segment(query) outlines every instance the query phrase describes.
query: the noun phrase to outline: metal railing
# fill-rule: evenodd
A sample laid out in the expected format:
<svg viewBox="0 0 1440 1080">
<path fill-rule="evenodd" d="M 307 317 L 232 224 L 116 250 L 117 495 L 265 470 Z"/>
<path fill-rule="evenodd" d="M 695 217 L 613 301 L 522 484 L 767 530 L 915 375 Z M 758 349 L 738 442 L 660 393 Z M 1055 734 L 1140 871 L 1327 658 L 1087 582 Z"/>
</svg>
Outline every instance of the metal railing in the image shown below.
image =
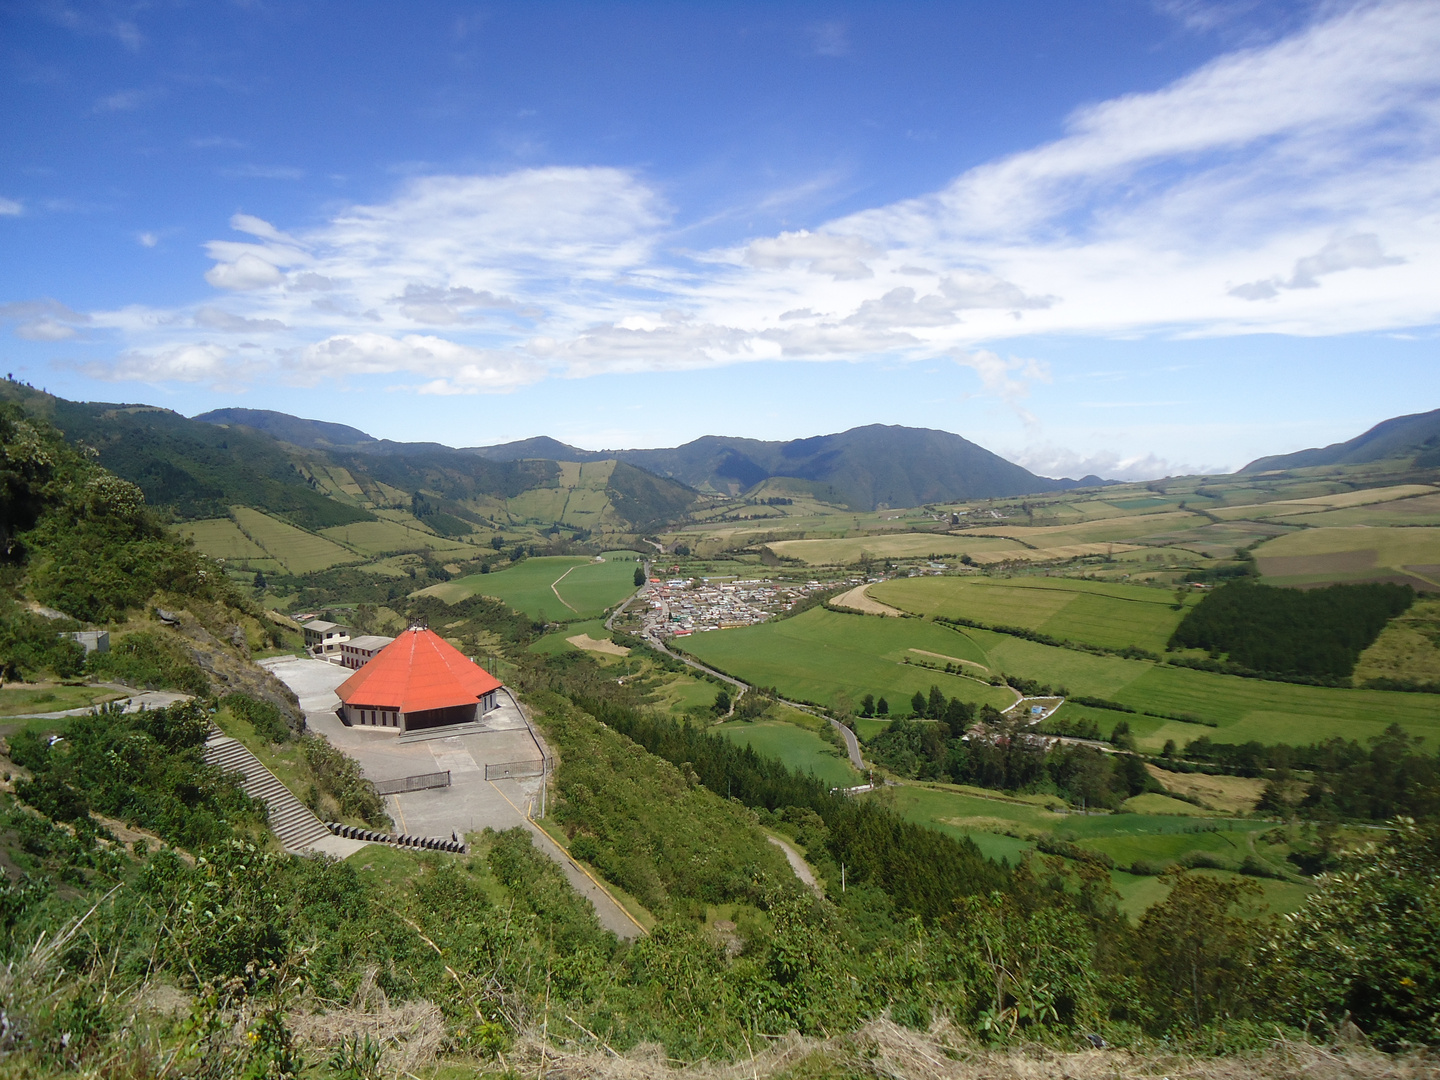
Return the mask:
<svg viewBox="0 0 1440 1080">
<path fill-rule="evenodd" d="M 542 777 L 550 771 L 550 762 L 546 759 L 532 759 L 526 761 L 495 763 L 485 763 L 485 780 Z"/>
<path fill-rule="evenodd" d="M 420 774 L 396 779 L 373 782 L 376 793 L 382 795 L 389 795 L 451 786 L 451 775 L 448 771 Z"/>
</svg>

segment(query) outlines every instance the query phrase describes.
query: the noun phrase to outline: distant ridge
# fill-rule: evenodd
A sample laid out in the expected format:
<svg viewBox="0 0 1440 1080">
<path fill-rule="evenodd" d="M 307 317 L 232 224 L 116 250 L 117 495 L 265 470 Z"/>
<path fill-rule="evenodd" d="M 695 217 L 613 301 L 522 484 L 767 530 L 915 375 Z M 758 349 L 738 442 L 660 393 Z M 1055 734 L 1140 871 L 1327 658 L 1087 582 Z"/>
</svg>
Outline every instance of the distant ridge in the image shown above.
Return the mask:
<svg viewBox="0 0 1440 1080">
<path fill-rule="evenodd" d="M 305 419 L 274 411 L 239 408 L 222 408 L 194 416 L 193 420 L 216 425 L 238 425 L 265 432 L 282 441 L 298 446 L 313 448 L 342 447 L 356 447 L 377 442 L 373 437 L 358 429 L 342 424 Z"/>
<path fill-rule="evenodd" d="M 542 456 L 555 460 L 582 461 L 615 458 L 705 491 L 737 495 L 767 481 L 800 480 L 814 491 L 858 509 L 915 506 L 927 503 L 1036 493 L 1112 483 L 1092 475 L 1080 481 L 1040 477 L 951 432 L 877 424 L 850 429 L 844 432 L 782 442 L 707 435 L 675 448 L 584 451 L 545 437 L 470 450 L 493 461 Z"/>
<path fill-rule="evenodd" d="M 1367 463 L 1381 460 L 1414 457 L 1416 467 L 1440 466 L 1440 408 L 1429 412 L 1406 415 L 1383 421 L 1362 434 L 1348 441 L 1286 454 L 1258 458 L 1238 471 L 1243 474 L 1311 467 Z"/>
</svg>

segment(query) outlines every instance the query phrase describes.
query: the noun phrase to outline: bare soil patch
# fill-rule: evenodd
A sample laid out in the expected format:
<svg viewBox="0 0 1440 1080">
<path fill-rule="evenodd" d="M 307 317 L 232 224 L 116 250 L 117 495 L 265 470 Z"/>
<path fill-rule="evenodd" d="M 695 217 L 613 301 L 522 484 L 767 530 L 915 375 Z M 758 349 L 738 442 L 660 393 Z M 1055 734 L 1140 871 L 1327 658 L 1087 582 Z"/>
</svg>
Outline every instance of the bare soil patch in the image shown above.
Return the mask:
<svg viewBox="0 0 1440 1080">
<path fill-rule="evenodd" d="M 830 600 L 832 606 L 844 608 L 862 613 L 890 617 L 899 617 L 904 614 L 900 610 L 872 599 L 867 592 L 868 584 L 856 587 Z"/>
<path fill-rule="evenodd" d="M 940 653 L 911 647 L 908 651 L 921 655 L 954 663 L 971 666 L 980 670 L 989 671 L 988 667 L 977 662 Z"/>
<path fill-rule="evenodd" d="M 566 638 L 568 643 L 579 649 L 623 657 L 629 655 L 631 649 L 619 645 L 608 639 L 595 639 L 586 634 L 581 634 Z"/>
</svg>

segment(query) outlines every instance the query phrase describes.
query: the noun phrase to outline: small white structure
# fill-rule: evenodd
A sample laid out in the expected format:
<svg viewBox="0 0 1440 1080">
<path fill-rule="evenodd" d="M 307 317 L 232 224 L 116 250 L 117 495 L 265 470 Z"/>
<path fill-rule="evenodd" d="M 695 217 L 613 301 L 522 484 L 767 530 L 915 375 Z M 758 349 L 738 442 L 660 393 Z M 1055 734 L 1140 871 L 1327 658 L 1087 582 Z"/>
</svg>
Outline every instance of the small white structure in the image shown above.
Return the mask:
<svg viewBox="0 0 1440 1080">
<path fill-rule="evenodd" d="M 342 644 L 350 640 L 349 629 L 339 624 L 317 619 L 305 623 L 303 627 L 306 649 L 313 657 L 339 662 Z"/>
<path fill-rule="evenodd" d="M 92 653 L 108 653 L 110 649 L 109 631 L 83 631 L 73 632 L 63 635 L 80 643 L 84 648 L 87 656 Z"/>
<path fill-rule="evenodd" d="M 362 635 L 344 642 L 341 647 L 341 664 L 347 668 L 357 670 L 393 641 L 393 637 L 378 635 Z"/>
</svg>

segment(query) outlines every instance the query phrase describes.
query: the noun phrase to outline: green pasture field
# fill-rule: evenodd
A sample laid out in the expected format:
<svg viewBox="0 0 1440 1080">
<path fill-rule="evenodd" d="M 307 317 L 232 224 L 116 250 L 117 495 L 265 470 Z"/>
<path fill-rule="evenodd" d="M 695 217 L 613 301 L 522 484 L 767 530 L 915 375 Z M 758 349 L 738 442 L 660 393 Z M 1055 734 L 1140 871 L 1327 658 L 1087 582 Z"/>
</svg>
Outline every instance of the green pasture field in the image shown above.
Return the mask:
<svg viewBox="0 0 1440 1080">
<path fill-rule="evenodd" d="M 687 675 L 668 675 L 656 692 L 658 696 L 657 704 L 663 705 L 673 711 L 682 713 L 694 707 L 711 707 L 721 687 L 708 680 Z M 732 689 L 726 686 L 727 691 Z"/>
<path fill-rule="evenodd" d="M 1363 741 L 1379 734 L 1392 721 L 1427 739 L 1427 747 L 1440 743 L 1440 695 L 1320 687 L 1245 678 L 1057 648 L 987 631 L 966 630 L 965 634 L 983 648 L 992 669 L 1065 686 L 1072 694 L 1108 698 L 1137 709 L 1198 716 L 1216 727 L 1162 720 L 1150 732 L 1149 718 L 1126 715 L 1142 749 L 1159 750 L 1171 737 L 1181 746 L 1205 734 L 1218 741 L 1305 744 L 1334 736 Z"/>
<path fill-rule="evenodd" d="M 530 558 L 515 566 L 489 574 L 474 574 L 422 590 L 422 594 L 436 596 L 450 604 L 477 594 L 494 597 L 532 618 L 558 620 L 595 617 L 634 592 L 633 575 L 637 563 L 622 556 L 597 563 L 586 557 L 553 556 Z"/>
<path fill-rule="evenodd" d="M 322 536 L 310 533 L 250 508 L 237 506 L 232 508 L 232 514 L 242 531 L 293 574 L 304 574 L 326 569 L 336 565 L 363 561 L 360 556 Z"/>
<path fill-rule="evenodd" d="M 474 546 L 436 535 L 430 531 L 394 521 L 379 520 L 371 522 L 358 522 L 321 530 L 320 535 L 350 547 L 368 556 L 429 549 L 441 553 L 460 551 L 474 553 Z"/>
<path fill-rule="evenodd" d="M 791 723 L 777 720 L 758 720 L 753 722 L 729 721 L 711 729 L 740 745 L 752 747 L 758 754 L 780 759 L 790 768 L 801 773 L 810 773 L 832 787 L 846 787 L 861 783 L 861 778 L 849 764 L 842 750 L 837 750 L 813 732 Z"/>
<path fill-rule="evenodd" d="M 1417 601 L 1408 612 L 1392 620 L 1372 645 L 1362 653 L 1354 674 L 1357 683 L 1373 678 L 1391 678 L 1440 683 L 1440 599 L 1425 598 Z"/>
<path fill-rule="evenodd" d="M 903 610 L 924 615 L 965 618 L 986 623 L 1021 627 L 1059 638 L 1114 648 L 1135 646 L 1161 653 L 1185 613 L 1177 608 L 1174 590 L 1068 578 L 965 578 L 950 576 L 894 579 L 870 586 L 869 596 Z M 1187 609 L 1198 603 L 1201 597 L 1192 591 L 1182 601 Z"/>
<path fill-rule="evenodd" d="M 676 643 L 700 660 L 752 684 L 777 687 L 784 696 L 831 706 L 844 701 L 853 709 L 866 692 L 887 698 L 894 713 L 908 712 L 910 699 L 916 691 L 927 693 L 930 685 L 939 685 L 947 696 L 1006 708 L 1015 700 L 1012 691 L 902 662 L 916 649 L 965 658 L 963 636 L 927 621 L 846 614 L 815 608 L 794 617 L 753 626 L 694 635 Z"/>
<path fill-rule="evenodd" d="M 269 559 L 269 554 L 244 534 L 230 517 L 195 521 L 175 526 L 175 531 L 181 535 L 193 539 L 196 549 L 212 559 L 224 559 L 232 562 Z"/>
<path fill-rule="evenodd" d="M 1280 520 L 1318 527 L 1372 526 L 1387 526 L 1440 525 L 1440 494 L 1429 494 L 1401 499 L 1382 504 L 1338 509 L 1291 518 L 1287 517 Z"/>
<path fill-rule="evenodd" d="M 128 695 L 103 687 L 79 686 L 30 686 L 13 684 L 0 688 L 0 717 L 18 717 L 41 713 L 57 712 L 86 707 L 103 702 L 117 699 Z"/>
<path fill-rule="evenodd" d="M 1167 533 L 1197 528 L 1207 523 L 1206 518 L 1188 511 L 1175 511 L 1110 517 L 1054 526 L 1029 526 L 997 521 L 994 526 L 978 525 L 977 530 L 1023 541 L 1032 547 L 1044 549 L 1097 543 L 1122 542 L 1163 532 Z"/>
</svg>

